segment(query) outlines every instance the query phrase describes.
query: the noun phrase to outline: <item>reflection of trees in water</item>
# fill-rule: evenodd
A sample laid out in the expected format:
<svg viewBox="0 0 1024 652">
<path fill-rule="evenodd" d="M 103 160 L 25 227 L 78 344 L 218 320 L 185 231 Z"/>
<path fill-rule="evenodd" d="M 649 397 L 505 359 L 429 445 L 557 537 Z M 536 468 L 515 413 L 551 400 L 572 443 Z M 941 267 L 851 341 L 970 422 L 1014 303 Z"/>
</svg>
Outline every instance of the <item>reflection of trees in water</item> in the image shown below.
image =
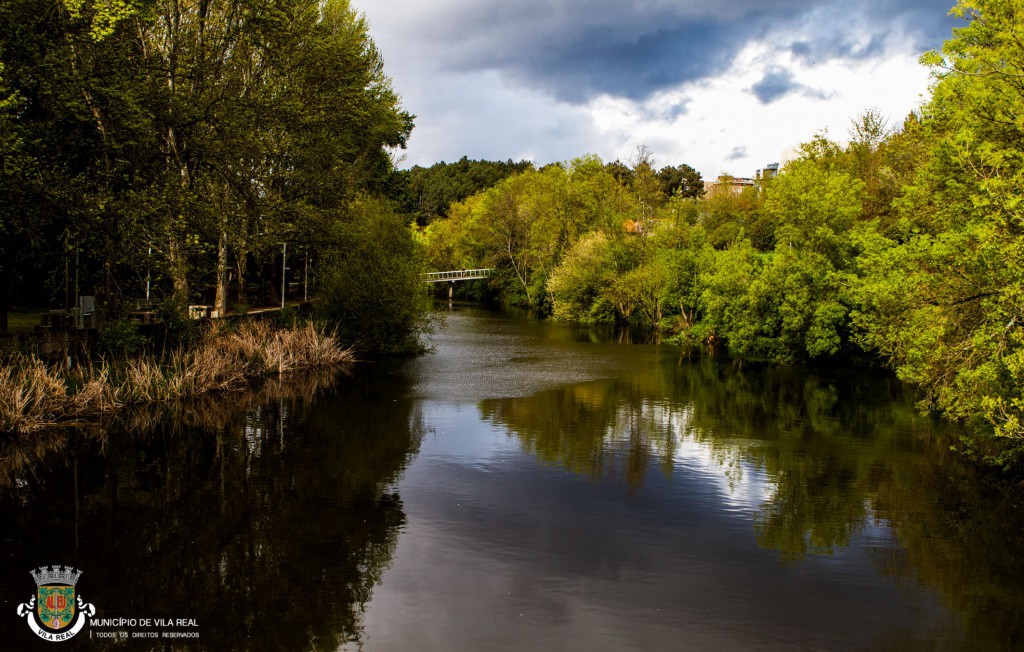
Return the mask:
<svg viewBox="0 0 1024 652">
<path fill-rule="evenodd" d="M 45 460 L 57 456 L 68 448 L 68 437 L 65 433 L 41 431 L 27 435 L 12 436 L 0 442 L 0 495 L 5 495 L 16 499 L 21 498 L 41 471 L 41 466 Z"/>
<path fill-rule="evenodd" d="M 1019 489 L 994 487 L 963 466 L 948 449 L 953 434 L 944 426 L 917 414 L 910 394 L 891 378 L 850 369 L 851 376 L 792 368 L 738 368 L 706 358 L 663 365 L 641 376 L 566 386 L 527 397 L 483 401 L 479 407 L 485 418 L 510 430 L 531 455 L 596 479 L 624 475 L 632 492 L 640 488 L 652 463 L 672 474 L 681 456 L 696 452 L 718 468 L 730 487 L 748 489 L 743 473 L 763 472 L 772 485 L 753 502 L 758 543 L 779 550 L 784 561 L 796 561 L 810 554 L 830 554 L 876 523 L 890 526 L 900 547 L 882 544 L 867 549 L 880 570 L 937 588 L 947 604 L 963 617 L 964 637 L 979 649 L 1007 649 L 1019 646 L 1024 635 L 1024 596 L 1018 578 L 1024 576 L 1024 560 L 1017 550 L 1024 527 Z"/>
<path fill-rule="evenodd" d="M 44 460 L 49 470 L 19 492 L 29 495 L 23 506 L 4 506 L 15 528 L 12 538 L 0 546 L 12 562 L 4 569 L 3 586 L 32 586 L 27 570 L 38 563 L 73 563 L 84 570 L 81 592 L 98 607 L 98 617 L 183 617 L 199 619 L 201 639 L 187 649 L 288 650 L 330 650 L 359 637 L 359 615 L 393 555 L 404 513 L 393 484 L 419 446 L 421 424 L 411 401 L 392 375 L 386 385 L 371 378 L 343 380 L 325 392 L 322 378 L 303 386 L 264 386 L 258 393 L 221 396 L 218 400 L 176 405 L 149 421 L 129 420 L 129 428 L 156 421 L 145 434 L 112 435 L 101 445 L 85 445 L 80 454 Z M 32 633 L 0 623 L 0 638 L 17 641 Z"/>
<path fill-rule="evenodd" d="M 207 430 L 218 430 L 226 427 L 272 401 L 296 401 L 311 402 L 318 394 L 337 384 L 339 374 L 349 374 L 348 368 L 335 369 L 320 368 L 307 370 L 285 376 L 273 376 L 258 380 L 256 385 L 248 391 L 238 391 L 225 394 L 205 394 L 190 400 L 156 403 L 135 407 L 113 415 L 114 428 L 143 436 L 159 428 L 188 426 L 201 427 Z"/>
<path fill-rule="evenodd" d="M 98 419 L 73 427 L 39 431 L 23 436 L 10 436 L 0 441 L 0 492 L 13 492 L 31 485 L 40 466 L 60 452 L 67 451 L 70 445 L 80 446 L 90 442 L 105 442 L 109 431 L 125 432 L 144 438 L 157 431 L 167 434 L 187 428 L 201 428 L 207 430 L 222 430 L 243 420 L 247 411 L 255 410 L 272 401 L 302 401 L 308 404 L 320 393 L 336 384 L 340 373 L 347 373 L 347 368 L 339 369 L 313 369 L 289 375 L 259 379 L 251 390 L 216 394 L 205 394 L 192 399 L 133 406 L 118 412 L 98 415 Z"/>
</svg>

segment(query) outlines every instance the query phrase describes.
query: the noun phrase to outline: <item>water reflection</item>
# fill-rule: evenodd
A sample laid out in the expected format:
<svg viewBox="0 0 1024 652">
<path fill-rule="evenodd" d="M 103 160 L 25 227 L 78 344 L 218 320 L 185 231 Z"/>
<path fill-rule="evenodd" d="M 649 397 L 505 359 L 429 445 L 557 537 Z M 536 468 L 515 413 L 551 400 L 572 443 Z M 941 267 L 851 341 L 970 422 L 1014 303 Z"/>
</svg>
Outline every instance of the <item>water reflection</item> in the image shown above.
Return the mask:
<svg viewBox="0 0 1024 652">
<path fill-rule="evenodd" d="M 947 451 L 953 432 L 915 414 L 912 397 L 885 375 L 849 371 L 740 367 L 722 359 L 680 356 L 677 348 L 604 340 L 600 332 L 487 314 L 454 314 L 436 337 L 436 352 L 404 363 L 363 365 L 351 376 L 317 375 L 238 393 L 126 412 L 67 437 L 64 433 L 0 442 L 0 606 L 9 612 L 33 591 L 27 569 L 59 561 L 84 569 L 80 592 L 106 617 L 185 617 L 199 620 L 202 639 L 181 650 L 678 649 L 1004 650 L 1024 647 L 1020 491 L 985 482 Z M 0 617 L 0 648 L 22 650 L 39 646 L 21 620 Z M 107 641 L 85 639 L 73 645 L 103 649 Z"/>
<path fill-rule="evenodd" d="M 391 559 L 405 514 L 394 482 L 419 446 L 422 425 L 402 383 L 368 374 L 359 380 L 310 375 L 299 382 L 265 384 L 259 391 L 166 406 L 126 415 L 120 429 L 102 438 L 88 432 L 63 446 L 57 436 L 19 445 L 8 441 L 0 459 L 0 486 L 7 490 L 2 509 L 5 529 L 0 546 L 4 561 L 0 583 L 6 603 L 25 598 L 35 590 L 27 571 L 41 564 L 70 563 L 84 570 L 80 591 L 97 606 L 97 617 L 197 618 L 202 638 L 187 649 L 246 650 L 331 650 L 360 636 L 360 612 Z M 13 642 L 13 649 L 28 649 L 35 641 L 23 622 L 0 618 L 0 640 Z M 103 650 L 105 642 L 95 639 L 87 644 Z M 145 649 L 137 640 L 131 649 Z"/>
<path fill-rule="evenodd" d="M 526 453 L 602 483 L 623 481 L 631 495 L 643 490 L 654 466 L 666 480 L 681 475 L 705 474 L 704 484 L 719 484 L 722 508 L 746 509 L 759 546 L 778 551 L 782 564 L 793 564 L 812 556 L 833 554 L 853 545 L 863 548 L 878 571 L 902 581 L 930 586 L 959 617 L 962 630 L 946 631 L 939 639 L 963 649 L 1015 649 L 1024 644 L 1024 596 L 1018 579 L 1024 575 L 1024 560 L 1017 552 L 1024 530 L 1020 491 L 986 482 L 948 453 L 951 437 L 948 427 L 915 413 L 912 394 L 886 375 L 861 370 L 845 373 L 800 369 L 746 368 L 714 358 L 676 359 L 665 355 L 659 363 L 617 378 L 567 385 L 523 397 L 482 400 L 478 405 L 482 418 L 512 434 Z M 929 647 L 919 631 L 893 631 L 872 645 L 889 649 Z"/>
</svg>

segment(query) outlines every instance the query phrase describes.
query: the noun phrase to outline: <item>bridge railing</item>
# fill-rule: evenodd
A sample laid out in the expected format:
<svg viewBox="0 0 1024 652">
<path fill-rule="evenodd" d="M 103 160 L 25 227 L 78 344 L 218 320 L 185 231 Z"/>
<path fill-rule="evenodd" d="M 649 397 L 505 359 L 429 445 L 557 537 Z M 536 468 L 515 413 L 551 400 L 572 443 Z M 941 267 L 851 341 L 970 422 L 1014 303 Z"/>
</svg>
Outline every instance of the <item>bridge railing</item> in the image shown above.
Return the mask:
<svg viewBox="0 0 1024 652">
<path fill-rule="evenodd" d="M 493 268 L 480 268 L 482 269 L 458 270 L 426 273 L 422 275 L 426 282 L 431 283 L 450 281 L 480 279 L 488 277 Z"/>
</svg>

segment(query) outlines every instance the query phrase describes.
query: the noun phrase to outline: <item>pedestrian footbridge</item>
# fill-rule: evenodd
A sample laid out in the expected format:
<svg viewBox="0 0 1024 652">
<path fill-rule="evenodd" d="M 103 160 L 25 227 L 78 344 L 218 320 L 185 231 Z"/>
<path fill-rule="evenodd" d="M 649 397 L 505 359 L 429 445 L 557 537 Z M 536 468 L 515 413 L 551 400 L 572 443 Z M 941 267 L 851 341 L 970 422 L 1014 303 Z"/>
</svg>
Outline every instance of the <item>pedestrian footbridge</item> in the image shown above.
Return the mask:
<svg viewBox="0 0 1024 652">
<path fill-rule="evenodd" d="M 458 270 L 434 272 L 423 274 L 424 281 L 428 283 L 454 282 L 458 281 L 473 280 L 487 278 L 492 271 L 492 268 L 484 268 L 480 269 Z"/>
</svg>

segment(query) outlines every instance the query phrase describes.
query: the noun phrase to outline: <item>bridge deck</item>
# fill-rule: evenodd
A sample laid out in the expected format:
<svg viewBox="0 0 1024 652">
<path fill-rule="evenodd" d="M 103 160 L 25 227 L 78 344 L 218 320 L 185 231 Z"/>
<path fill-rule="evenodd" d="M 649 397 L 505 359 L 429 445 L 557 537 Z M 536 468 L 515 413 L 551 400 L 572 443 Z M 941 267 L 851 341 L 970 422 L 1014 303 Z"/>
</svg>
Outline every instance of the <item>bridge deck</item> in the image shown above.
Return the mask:
<svg viewBox="0 0 1024 652">
<path fill-rule="evenodd" d="M 490 274 L 493 268 L 481 268 L 483 269 L 461 270 L 457 270 L 438 272 L 434 272 L 423 274 L 424 281 L 428 283 L 451 282 L 466 280 L 471 280 L 487 278 Z"/>
</svg>

